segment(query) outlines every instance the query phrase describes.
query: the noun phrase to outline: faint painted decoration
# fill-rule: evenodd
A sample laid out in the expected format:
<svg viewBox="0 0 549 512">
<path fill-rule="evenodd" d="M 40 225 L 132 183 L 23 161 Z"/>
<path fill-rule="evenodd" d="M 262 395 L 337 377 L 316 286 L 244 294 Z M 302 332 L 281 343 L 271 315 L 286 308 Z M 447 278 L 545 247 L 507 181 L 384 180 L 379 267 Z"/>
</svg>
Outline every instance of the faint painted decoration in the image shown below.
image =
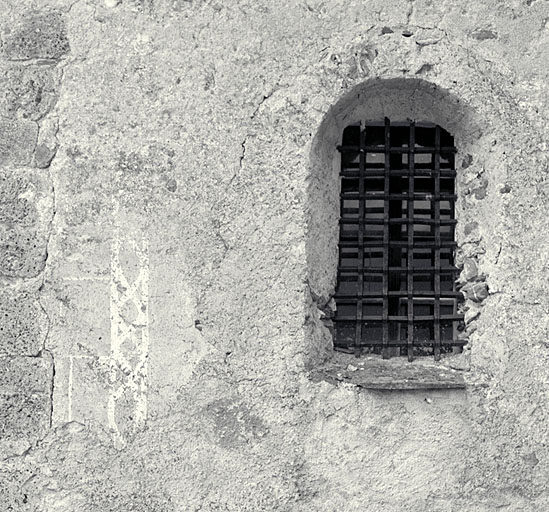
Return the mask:
<svg viewBox="0 0 549 512">
<path fill-rule="evenodd" d="M 147 415 L 147 395 L 149 340 L 149 306 L 148 302 L 149 286 L 149 252 L 148 241 L 143 237 L 139 240 L 122 236 L 118 233 L 113 237 L 111 253 L 110 308 L 111 334 L 110 373 L 110 390 L 108 404 L 108 423 L 114 437 L 115 444 L 119 447 L 123 447 L 130 436 L 144 426 Z"/>
</svg>

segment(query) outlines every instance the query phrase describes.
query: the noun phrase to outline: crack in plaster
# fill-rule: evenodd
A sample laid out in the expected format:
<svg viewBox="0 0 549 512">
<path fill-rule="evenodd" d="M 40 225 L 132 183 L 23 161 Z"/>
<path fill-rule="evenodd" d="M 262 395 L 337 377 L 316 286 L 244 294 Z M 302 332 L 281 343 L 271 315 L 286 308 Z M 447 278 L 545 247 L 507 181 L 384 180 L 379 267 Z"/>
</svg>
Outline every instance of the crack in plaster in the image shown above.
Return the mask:
<svg viewBox="0 0 549 512">
<path fill-rule="evenodd" d="M 247 134 L 241 144 L 242 150 L 241 155 L 239 159 L 239 170 L 242 170 L 243 166 L 243 161 L 245 157 L 246 149 L 246 145 L 248 137 L 248 135 Z M 233 175 L 233 180 L 236 176 L 236 173 L 234 177 Z"/>
<path fill-rule="evenodd" d="M 494 265 L 497 265 L 499 260 L 499 258 L 501 254 L 503 245 L 501 244 L 499 244 L 499 248 L 497 253 L 495 259 Z"/>
<path fill-rule="evenodd" d="M 76 0 L 70 4 L 68 8 L 64 11 L 66 14 L 70 14 L 73 8 L 77 5 L 83 2 L 83 3 L 87 3 L 87 0 Z M 97 9 L 97 4 L 96 5 L 95 3 L 94 8 Z"/>
<path fill-rule="evenodd" d="M 52 353 L 49 349 L 43 348 L 40 354 L 44 353 L 48 354 L 48 355 L 51 360 L 52 367 L 52 371 L 50 391 L 50 403 L 49 424 L 49 428 L 51 429 L 53 425 L 53 400 L 55 385 L 55 379 L 56 371 L 55 360 Z M 41 440 L 37 440 L 38 443 Z"/>
<path fill-rule="evenodd" d="M 53 409 L 55 386 L 55 359 L 53 354 L 50 350 L 46 348 L 49 338 L 53 321 L 47 310 L 44 306 L 41 299 L 41 293 L 45 285 L 48 262 L 50 254 L 50 247 L 52 239 L 55 219 L 57 214 L 57 198 L 54 179 L 51 170 L 51 166 L 57 154 L 57 137 L 59 130 L 59 123 L 55 122 L 55 130 L 51 137 L 55 140 L 56 150 L 50 162 L 47 167 L 48 176 L 51 187 L 52 207 L 52 211 L 48 226 L 45 248 L 45 253 L 44 268 L 42 269 L 41 282 L 39 289 L 38 302 L 47 319 L 47 329 L 43 344 L 43 351 L 50 355 L 52 367 L 52 378 L 50 392 L 50 411 L 49 426 L 52 427 L 53 415 Z M 59 66 L 60 72 L 59 83 L 56 101 L 54 105 L 54 110 L 49 114 L 53 117 L 57 117 L 55 110 L 60 93 L 64 76 L 64 66 Z M 38 139 L 41 127 L 39 126 L 35 148 L 36 149 L 38 143 Z"/>
<path fill-rule="evenodd" d="M 263 96 L 258 105 L 251 115 L 249 119 L 254 120 L 261 107 L 265 102 L 267 100 L 271 97 L 272 97 L 274 93 L 279 89 L 276 88 L 266 95 Z"/>
<path fill-rule="evenodd" d="M 257 106 L 252 113 L 249 118 L 252 122 L 256 117 L 264 103 L 276 93 L 279 89 L 278 84 L 268 93 L 262 97 Z M 250 134 L 246 133 L 244 138 L 241 144 L 242 151 L 239 160 L 239 170 L 242 170 L 243 166 L 243 162 L 245 157 L 246 151 L 246 145 Z M 236 176 L 235 174 L 229 183 L 230 184 Z"/>
</svg>

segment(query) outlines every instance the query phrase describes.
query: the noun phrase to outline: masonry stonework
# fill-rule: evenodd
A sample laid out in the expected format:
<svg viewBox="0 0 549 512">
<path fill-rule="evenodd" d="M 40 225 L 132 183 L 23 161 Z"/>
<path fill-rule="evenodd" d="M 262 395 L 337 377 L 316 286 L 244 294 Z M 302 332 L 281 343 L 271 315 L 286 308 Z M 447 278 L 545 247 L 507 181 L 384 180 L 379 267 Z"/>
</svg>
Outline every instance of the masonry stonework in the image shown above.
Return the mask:
<svg viewBox="0 0 549 512">
<path fill-rule="evenodd" d="M 449 512 L 540 511 L 549 509 L 549 370 L 548 121 L 549 5 L 543 0 L 429 2 L 425 0 L 278 1 L 154 0 L 0 0 L 0 510 L 24 512 L 327 511 Z M 465 300 L 466 350 L 430 366 L 460 373 L 466 389 L 398 391 L 369 390 L 344 379 L 312 378 L 321 365 L 360 366 L 362 361 L 332 354 L 329 316 L 336 278 L 339 175 L 337 148 L 344 126 L 362 119 L 380 120 L 385 116 L 438 123 L 454 135 L 458 151 L 457 258 Z"/>
</svg>

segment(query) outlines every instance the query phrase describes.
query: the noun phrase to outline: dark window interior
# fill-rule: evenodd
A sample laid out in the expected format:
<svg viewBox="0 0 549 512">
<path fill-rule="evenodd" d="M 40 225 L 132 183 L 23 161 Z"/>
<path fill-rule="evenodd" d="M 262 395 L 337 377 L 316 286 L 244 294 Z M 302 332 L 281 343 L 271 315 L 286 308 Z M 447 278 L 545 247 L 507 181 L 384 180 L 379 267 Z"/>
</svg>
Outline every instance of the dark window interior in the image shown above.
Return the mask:
<svg viewBox="0 0 549 512">
<path fill-rule="evenodd" d="M 463 327 L 463 315 L 458 312 L 458 302 L 461 296 L 454 286 L 458 271 L 454 265 L 455 235 L 455 151 L 453 137 L 439 126 L 425 123 L 392 123 L 386 118 L 384 122 L 349 126 L 344 131 L 341 147 L 341 199 L 338 280 L 335 298 L 337 309 L 335 319 L 335 349 L 349 352 L 382 354 L 384 358 L 406 354 L 411 361 L 415 356 L 433 355 L 438 360 L 443 353 L 460 351 L 464 341 L 458 339 L 457 334 Z"/>
</svg>

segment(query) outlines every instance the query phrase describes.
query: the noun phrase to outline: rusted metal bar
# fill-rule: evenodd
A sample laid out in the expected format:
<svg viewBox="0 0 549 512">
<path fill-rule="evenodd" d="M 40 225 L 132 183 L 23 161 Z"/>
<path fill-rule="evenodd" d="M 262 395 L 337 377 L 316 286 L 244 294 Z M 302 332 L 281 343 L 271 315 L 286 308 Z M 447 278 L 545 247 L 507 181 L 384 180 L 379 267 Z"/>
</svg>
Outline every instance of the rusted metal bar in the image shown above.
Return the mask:
<svg viewBox="0 0 549 512">
<path fill-rule="evenodd" d="M 423 146 L 414 148 L 414 154 L 430 154 L 436 151 L 436 147 Z M 336 148 L 343 153 L 351 153 L 360 151 L 359 146 L 347 145 L 340 145 Z M 385 153 L 385 146 L 365 146 L 364 148 L 366 152 L 373 153 Z M 439 145 L 439 151 L 446 153 L 456 153 L 457 149 L 453 146 L 448 146 L 440 147 Z M 391 147 L 388 152 L 395 153 L 408 153 L 408 148 L 402 147 Z"/>
<path fill-rule="evenodd" d="M 440 280 L 440 270 L 441 266 L 440 255 L 440 244 L 441 240 L 440 233 L 440 200 L 434 200 L 434 218 L 435 222 L 434 227 L 435 245 L 434 249 L 435 253 L 435 259 L 434 264 L 435 268 L 434 291 L 434 354 L 435 360 L 439 360 L 441 354 L 440 341 L 441 343 L 440 308 L 441 289 Z M 440 195 L 440 125 L 435 126 L 435 141 L 434 164 L 435 173 L 434 180 L 434 188 L 435 196 Z"/>
<path fill-rule="evenodd" d="M 462 294 L 455 289 L 455 277 L 459 271 L 455 268 L 453 258 L 455 227 L 455 148 L 440 143 L 451 144 L 451 137 L 438 126 L 410 122 L 393 124 L 386 118 L 383 123 L 368 123 L 353 127 L 354 133 L 343 139 L 353 144 L 342 144 L 342 181 L 338 276 L 338 288 L 335 296 L 338 312 L 333 320 L 336 327 L 335 348 L 359 354 L 363 351 L 381 353 L 385 358 L 399 354 L 401 349 L 406 349 L 410 361 L 414 356 L 432 353 L 438 359 L 442 353 L 464 345 L 464 340 L 457 340 L 456 325 L 464 316 L 457 313 L 457 300 Z M 401 338 L 401 325 L 406 325 L 407 335 Z M 432 157 L 418 159 L 421 153 Z M 449 326 L 453 335 L 447 336 Z"/>
<path fill-rule="evenodd" d="M 388 247 L 389 243 L 389 227 L 390 185 L 390 122 L 388 118 L 385 118 L 385 164 L 384 187 L 384 222 L 383 239 L 384 245 L 387 249 L 383 251 L 383 265 L 384 269 L 383 278 L 383 314 L 382 325 L 383 347 L 382 354 L 383 358 L 388 358 L 389 330 L 389 300 L 388 296 L 389 270 L 389 252 Z"/>
<path fill-rule="evenodd" d="M 413 361 L 414 354 L 413 350 L 414 332 L 414 297 L 413 274 L 413 250 L 414 228 L 414 173 L 415 175 L 414 164 L 415 132 L 415 125 L 412 121 L 410 124 L 409 143 L 408 147 L 409 151 L 408 156 L 408 184 L 407 221 L 408 219 L 407 232 L 408 241 L 407 254 L 407 343 L 408 361 Z"/>
<path fill-rule="evenodd" d="M 362 325 L 363 303 L 362 298 L 364 291 L 363 287 L 364 277 L 363 271 L 364 265 L 364 228 L 365 192 L 365 181 L 364 177 L 365 173 L 366 158 L 366 154 L 363 148 L 365 145 L 365 129 L 361 123 L 360 136 L 360 154 L 359 158 L 360 164 L 359 191 L 359 209 L 358 213 L 359 227 L 358 237 L 357 280 L 357 289 L 358 295 L 356 309 L 356 333 L 354 349 L 355 354 L 358 358 L 360 355 L 362 340 Z"/>
</svg>

